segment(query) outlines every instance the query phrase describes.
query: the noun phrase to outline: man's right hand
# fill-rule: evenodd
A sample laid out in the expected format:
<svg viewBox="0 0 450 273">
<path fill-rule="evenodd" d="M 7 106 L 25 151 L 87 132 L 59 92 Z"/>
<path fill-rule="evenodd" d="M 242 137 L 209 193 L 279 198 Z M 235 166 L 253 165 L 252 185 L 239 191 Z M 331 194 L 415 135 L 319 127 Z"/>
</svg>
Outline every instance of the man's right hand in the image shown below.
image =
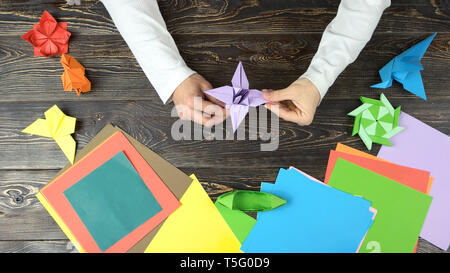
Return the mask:
<svg viewBox="0 0 450 273">
<path fill-rule="evenodd" d="M 181 119 L 190 120 L 208 127 L 221 123 L 226 119 L 226 111 L 223 103 L 211 97 L 207 97 L 204 91 L 212 89 L 211 84 L 200 75 L 196 73 L 184 80 L 175 90 L 171 96 L 177 110 L 178 115 Z"/>
</svg>

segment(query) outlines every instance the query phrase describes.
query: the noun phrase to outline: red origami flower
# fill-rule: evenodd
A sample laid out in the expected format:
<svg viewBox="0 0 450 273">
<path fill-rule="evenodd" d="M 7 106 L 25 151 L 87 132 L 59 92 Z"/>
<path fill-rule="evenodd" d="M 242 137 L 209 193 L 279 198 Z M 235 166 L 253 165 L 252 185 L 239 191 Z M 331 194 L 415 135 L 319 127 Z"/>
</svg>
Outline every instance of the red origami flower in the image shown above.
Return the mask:
<svg viewBox="0 0 450 273">
<path fill-rule="evenodd" d="M 52 15 L 45 10 L 38 24 L 34 24 L 34 28 L 22 36 L 23 39 L 27 41 L 34 46 L 34 56 L 42 56 L 49 57 L 55 55 L 60 55 L 68 52 L 68 41 L 71 33 L 67 31 L 67 22 L 60 22 L 58 23 Z"/>
</svg>

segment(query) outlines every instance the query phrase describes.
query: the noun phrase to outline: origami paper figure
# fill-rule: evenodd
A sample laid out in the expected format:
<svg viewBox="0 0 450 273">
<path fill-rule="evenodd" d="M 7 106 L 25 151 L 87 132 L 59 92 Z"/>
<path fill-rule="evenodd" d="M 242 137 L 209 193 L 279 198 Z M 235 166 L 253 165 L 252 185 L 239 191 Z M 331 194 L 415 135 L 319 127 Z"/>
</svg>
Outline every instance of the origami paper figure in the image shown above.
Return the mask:
<svg viewBox="0 0 450 273">
<path fill-rule="evenodd" d="M 286 204 L 286 200 L 279 197 L 275 195 L 269 193 L 253 191 L 241 190 L 236 190 L 223 194 L 217 198 L 216 202 L 221 204 L 230 209 L 235 210 L 247 211 L 252 212 L 269 211 L 279 207 Z"/>
<path fill-rule="evenodd" d="M 49 57 L 55 55 L 59 55 L 68 52 L 68 43 L 71 33 L 67 31 L 67 22 L 57 22 L 53 16 L 45 10 L 39 22 L 39 24 L 34 24 L 34 28 L 23 35 L 22 34 L 22 38 L 34 46 L 34 56 L 42 56 Z"/>
<path fill-rule="evenodd" d="M 72 91 L 74 88 L 78 96 L 79 96 L 81 92 L 89 92 L 91 88 L 91 84 L 89 80 L 85 76 L 85 68 L 74 58 L 66 54 L 62 54 L 61 59 L 61 63 L 64 69 L 64 73 L 61 76 L 62 81 L 63 85 L 65 91 Z"/>
<path fill-rule="evenodd" d="M 45 119 L 38 119 L 31 124 L 22 131 L 24 133 L 46 137 L 53 138 L 59 146 L 65 155 L 72 164 L 74 160 L 76 148 L 76 143 L 70 134 L 74 133 L 75 129 L 76 118 L 65 115 L 55 104 L 45 112 Z"/>
<path fill-rule="evenodd" d="M 267 102 L 263 96 L 263 92 L 255 89 L 249 89 L 249 83 L 242 64 L 240 61 L 232 79 L 232 86 L 224 86 L 206 91 L 204 92 L 225 103 L 226 107 L 230 112 L 231 119 L 234 133 L 236 131 L 239 125 L 243 120 L 248 112 L 249 106 L 255 107 Z"/>
<path fill-rule="evenodd" d="M 81 1 L 79 0 L 66 0 L 67 4 L 70 5 L 80 5 L 81 3 Z"/>
<path fill-rule="evenodd" d="M 394 58 L 379 70 L 379 74 L 383 82 L 370 86 L 374 88 L 386 88 L 391 86 L 394 79 L 402 84 L 404 89 L 426 100 L 426 96 L 420 72 L 423 68 L 420 61 L 436 34 L 435 32 L 434 34 L 410 48 Z"/>
<path fill-rule="evenodd" d="M 358 134 L 368 149 L 371 151 L 372 143 L 376 143 L 389 146 L 393 146 L 388 139 L 404 129 L 403 127 L 398 126 L 398 123 L 401 107 L 394 109 L 383 93 L 380 96 L 380 100 L 376 100 L 364 97 L 360 98 L 363 104 L 348 114 L 350 116 L 354 116 L 355 118 L 352 136 Z"/>
</svg>

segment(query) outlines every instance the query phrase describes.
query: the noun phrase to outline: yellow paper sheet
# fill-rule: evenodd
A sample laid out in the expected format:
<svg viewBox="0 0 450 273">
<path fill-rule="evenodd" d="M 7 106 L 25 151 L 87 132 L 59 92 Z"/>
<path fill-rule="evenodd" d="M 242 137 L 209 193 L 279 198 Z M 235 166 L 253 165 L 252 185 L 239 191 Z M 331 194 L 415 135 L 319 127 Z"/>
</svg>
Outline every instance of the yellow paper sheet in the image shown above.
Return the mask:
<svg viewBox="0 0 450 273">
<path fill-rule="evenodd" d="M 172 214 L 166 220 L 159 231 L 149 245 L 145 252 L 148 253 L 241 253 L 240 248 L 241 244 L 235 236 L 195 176 L 191 174 L 193 181 L 180 200 L 182 205 Z"/>
<path fill-rule="evenodd" d="M 83 249 L 78 243 L 76 239 L 73 235 L 69 229 L 56 212 L 53 208 L 48 202 L 46 198 L 39 192 L 36 196 L 37 198 L 52 217 L 64 233 L 69 239 L 72 243 L 75 248 L 81 253 L 86 253 Z"/>
</svg>

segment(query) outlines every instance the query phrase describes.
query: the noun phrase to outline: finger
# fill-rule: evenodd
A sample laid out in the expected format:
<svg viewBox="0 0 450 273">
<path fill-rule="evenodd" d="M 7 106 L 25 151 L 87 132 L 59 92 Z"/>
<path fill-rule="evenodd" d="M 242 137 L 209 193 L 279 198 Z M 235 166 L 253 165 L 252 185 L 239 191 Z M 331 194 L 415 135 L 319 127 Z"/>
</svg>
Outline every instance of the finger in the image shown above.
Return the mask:
<svg viewBox="0 0 450 273">
<path fill-rule="evenodd" d="M 207 114 L 203 112 L 202 125 L 204 125 L 206 127 L 211 127 L 221 123 L 226 119 L 226 116 L 222 115 L 216 115 L 210 116 Z M 196 122 L 199 123 L 199 122 L 200 121 Z"/>
<path fill-rule="evenodd" d="M 213 89 L 212 85 L 207 81 L 205 79 L 205 82 L 200 86 L 200 90 L 204 93 L 203 95 L 210 101 L 224 108 L 225 106 L 225 104 L 221 101 L 203 92 Z"/>
<path fill-rule="evenodd" d="M 205 124 L 206 127 L 211 127 L 213 126 L 221 123 L 224 122 L 224 121 L 226 117 L 218 116 L 212 116 Z"/>
<path fill-rule="evenodd" d="M 268 103 L 264 106 L 268 109 L 281 118 L 287 121 L 298 123 L 298 119 L 299 119 L 297 112 L 293 110 L 289 109 L 289 107 L 285 105 L 276 102 L 274 103 Z"/>
<path fill-rule="evenodd" d="M 226 110 L 222 107 L 212 102 L 208 101 L 204 99 L 199 99 L 201 100 L 196 99 L 198 100 L 194 101 L 194 110 L 201 111 L 206 113 L 212 116 L 215 115 L 220 115 L 218 114 L 226 115 Z"/>
<path fill-rule="evenodd" d="M 294 91 L 293 89 L 285 88 L 286 89 L 276 90 L 266 90 L 264 93 L 264 98 L 269 101 L 273 102 L 277 102 L 286 100 L 290 100 L 294 99 Z"/>
<path fill-rule="evenodd" d="M 192 109 L 189 114 L 190 115 L 184 115 L 184 119 L 188 119 L 198 124 L 205 125 L 209 123 L 212 117 L 204 114 L 203 112 L 193 109 Z"/>
<path fill-rule="evenodd" d="M 217 105 L 222 106 L 220 107 L 225 108 L 225 103 L 224 103 L 221 101 L 217 99 L 212 96 L 209 95 L 205 93 L 205 97 L 210 101 Z"/>
</svg>

